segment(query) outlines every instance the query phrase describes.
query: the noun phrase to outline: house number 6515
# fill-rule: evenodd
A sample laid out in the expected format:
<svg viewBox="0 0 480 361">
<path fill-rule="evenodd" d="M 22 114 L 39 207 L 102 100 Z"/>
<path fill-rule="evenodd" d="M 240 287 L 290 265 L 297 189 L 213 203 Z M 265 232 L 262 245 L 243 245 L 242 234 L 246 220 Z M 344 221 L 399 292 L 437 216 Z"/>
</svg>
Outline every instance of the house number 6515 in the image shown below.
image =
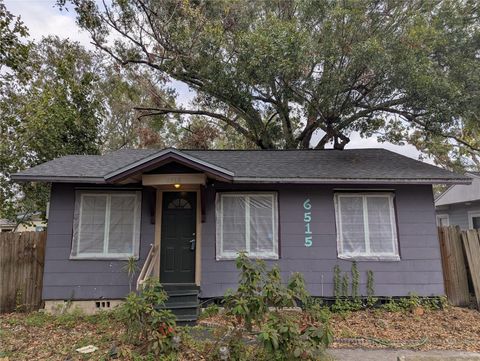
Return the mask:
<svg viewBox="0 0 480 361">
<path fill-rule="evenodd" d="M 307 247 L 311 247 L 312 245 L 312 238 L 311 234 L 312 234 L 310 227 L 311 217 L 311 212 L 310 212 L 312 205 L 311 207 L 310 199 L 306 199 L 303 204 L 304 210 L 305 210 L 304 214 L 305 230 L 305 246 Z"/>
</svg>

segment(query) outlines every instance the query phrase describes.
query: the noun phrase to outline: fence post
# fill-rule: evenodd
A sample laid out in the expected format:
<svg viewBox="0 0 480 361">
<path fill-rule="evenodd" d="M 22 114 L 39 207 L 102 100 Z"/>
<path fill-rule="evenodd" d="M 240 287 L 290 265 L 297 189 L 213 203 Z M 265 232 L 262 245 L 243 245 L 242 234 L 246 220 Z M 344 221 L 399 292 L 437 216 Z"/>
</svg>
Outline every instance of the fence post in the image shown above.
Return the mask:
<svg viewBox="0 0 480 361">
<path fill-rule="evenodd" d="M 468 287 L 467 273 L 466 269 L 461 236 L 461 232 L 459 227 L 452 226 L 448 227 L 438 227 L 439 238 L 443 271 L 446 295 L 450 303 L 455 306 L 467 306 L 470 301 L 470 297 Z"/>
</svg>

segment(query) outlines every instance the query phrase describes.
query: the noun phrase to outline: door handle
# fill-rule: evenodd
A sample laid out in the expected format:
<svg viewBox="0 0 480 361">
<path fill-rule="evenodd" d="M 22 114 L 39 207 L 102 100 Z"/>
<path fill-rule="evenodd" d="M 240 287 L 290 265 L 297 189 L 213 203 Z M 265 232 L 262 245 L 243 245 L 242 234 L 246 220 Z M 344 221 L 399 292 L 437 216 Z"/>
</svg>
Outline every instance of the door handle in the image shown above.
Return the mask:
<svg viewBox="0 0 480 361">
<path fill-rule="evenodd" d="M 196 241 L 197 240 L 194 239 L 190 240 L 190 250 L 193 251 L 195 250 L 196 245 Z"/>
</svg>

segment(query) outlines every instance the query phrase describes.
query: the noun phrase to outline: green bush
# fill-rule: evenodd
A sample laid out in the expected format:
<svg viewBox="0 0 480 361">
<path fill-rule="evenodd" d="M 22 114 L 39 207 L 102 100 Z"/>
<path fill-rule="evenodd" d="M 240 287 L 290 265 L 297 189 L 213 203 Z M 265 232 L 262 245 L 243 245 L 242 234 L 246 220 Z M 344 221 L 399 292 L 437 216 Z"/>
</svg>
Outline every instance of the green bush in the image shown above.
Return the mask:
<svg viewBox="0 0 480 361">
<path fill-rule="evenodd" d="M 117 312 L 119 320 L 125 325 L 126 331 L 127 341 L 133 344 L 140 346 L 156 356 L 163 355 L 169 355 L 176 352 L 173 338 L 177 332 L 174 315 L 169 310 L 161 309 L 167 299 L 167 295 L 156 280 L 151 279 L 146 281 L 143 288 L 138 294 L 133 292 L 128 295 L 125 301 L 119 308 Z"/>
<path fill-rule="evenodd" d="M 282 281 L 279 268 L 275 267 L 268 270 L 264 261 L 252 261 L 244 254 L 240 254 L 236 262 L 240 275 L 239 285 L 236 291 L 229 291 L 225 296 L 225 313 L 233 317 L 233 325 L 236 331 L 232 332 L 236 341 L 234 349 L 229 341 L 225 342 L 230 348 L 230 356 L 232 360 L 243 360 L 238 356 L 234 356 L 233 351 L 238 355 L 245 354 L 245 344 L 237 341 L 244 337 L 242 330 L 257 335 L 257 340 L 261 346 L 259 353 L 265 357 L 256 359 L 279 360 L 318 360 L 321 353 L 332 341 L 332 334 L 329 324 L 329 318 L 316 313 L 321 311 L 306 291 L 305 283 L 301 274 L 296 273 L 292 275 L 286 286 Z M 299 313 L 294 311 L 285 311 L 284 307 L 295 307 L 300 304 L 311 306 L 312 317 L 303 320 L 299 317 Z"/>
</svg>

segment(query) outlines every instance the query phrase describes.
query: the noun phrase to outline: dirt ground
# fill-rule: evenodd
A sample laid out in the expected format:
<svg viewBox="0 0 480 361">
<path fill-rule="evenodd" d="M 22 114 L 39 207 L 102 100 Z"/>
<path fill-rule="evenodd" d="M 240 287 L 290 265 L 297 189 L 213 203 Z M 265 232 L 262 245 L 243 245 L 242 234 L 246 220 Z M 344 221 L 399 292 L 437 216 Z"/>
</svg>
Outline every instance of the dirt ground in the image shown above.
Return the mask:
<svg viewBox="0 0 480 361">
<path fill-rule="evenodd" d="M 439 311 L 427 311 L 422 315 L 405 312 L 389 312 L 377 310 L 372 310 L 353 312 L 344 318 L 336 315 L 332 321 L 336 342 L 331 346 L 334 348 L 351 347 L 374 348 L 406 348 L 424 350 L 447 350 L 480 351 L 480 312 L 475 310 L 454 307 L 450 307 L 445 310 Z"/>
<path fill-rule="evenodd" d="M 388 349 L 407 350 L 454 350 L 480 352 L 480 311 L 451 307 L 441 311 L 426 311 L 421 316 L 406 312 L 387 312 L 383 310 L 358 311 L 342 315 L 334 315 L 331 321 L 335 337 L 332 353 L 348 353 L 346 349 L 384 350 Z M 40 312 L 26 314 L 17 313 L 0 315 L 0 361 L 25 360 L 109 360 L 109 353 L 117 348 L 129 348 L 122 341 L 123 327 L 107 314 L 86 317 L 64 315 L 59 317 L 48 316 Z M 77 353 L 75 349 L 91 344 L 97 346 L 98 350 L 94 354 L 84 355 Z M 215 324 L 222 321 L 222 317 L 216 316 L 205 320 L 201 323 Z"/>
</svg>

